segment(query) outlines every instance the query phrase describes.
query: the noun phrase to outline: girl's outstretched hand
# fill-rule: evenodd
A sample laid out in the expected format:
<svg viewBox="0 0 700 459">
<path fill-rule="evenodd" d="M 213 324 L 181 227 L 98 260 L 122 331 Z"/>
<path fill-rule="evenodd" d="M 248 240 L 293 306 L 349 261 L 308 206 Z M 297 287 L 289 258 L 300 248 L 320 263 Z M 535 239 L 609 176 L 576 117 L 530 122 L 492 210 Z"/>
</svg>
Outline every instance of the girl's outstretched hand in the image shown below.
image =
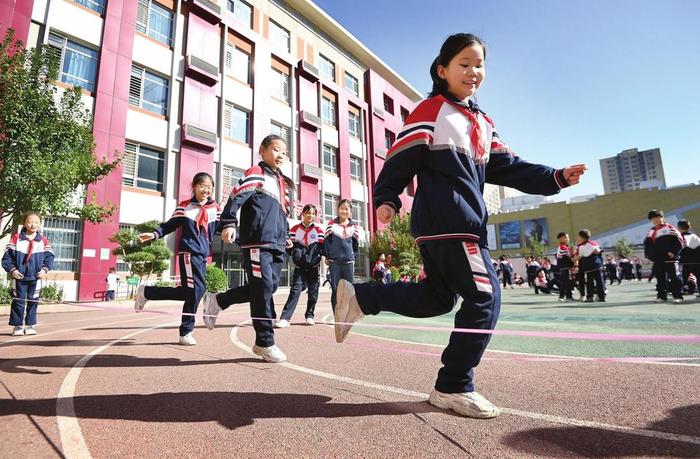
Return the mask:
<svg viewBox="0 0 700 459">
<path fill-rule="evenodd" d="M 154 234 L 152 233 L 142 233 L 138 235 L 138 237 L 140 242 L 143 243 L 151 240 L 154 239 Z"/>
<path fill-rule="evenodd" d="M 583 175 L 588 168 L 586 164 L 578 164 L 567 167 L 563 169 L 563 174 L 565 179 L 569 185 L 573 185 L 578 184 L 580 180 L 580 176 Z"/>
<path fill-rule="evenodd" d="M 382 224 L 388 224 L 395 215 L 395 210 L 390 206 L 386 204 L 382 204 L 377 210 L 377 217 Z"/>
</svg>

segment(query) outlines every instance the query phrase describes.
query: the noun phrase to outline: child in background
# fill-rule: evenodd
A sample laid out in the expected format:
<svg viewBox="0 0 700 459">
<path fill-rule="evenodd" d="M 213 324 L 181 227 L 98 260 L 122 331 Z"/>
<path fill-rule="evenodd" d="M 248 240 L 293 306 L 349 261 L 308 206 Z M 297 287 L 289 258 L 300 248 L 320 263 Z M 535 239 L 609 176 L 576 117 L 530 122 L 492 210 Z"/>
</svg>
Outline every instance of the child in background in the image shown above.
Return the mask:
<svg viewBox="0 0 700 459">
<path fill-rule="evenodd" d="M 512 265 L 506 257 L 503 255 L 499 257 L 499 265 L 502 276 L 503 285 L 504 289 L 508 284 L 512 290 L 514 288 L 512 278 L 513 269 Z"/>
<path fill-rule="evenodd" d="M 276 363 L 285 361 L 287 357 L 275 343 L 273 322 L 275 309 L 273 295 L 278 288 L 281 271 L 286 262 L 286 250 L 294 247 L 289 235 L 288 217 L 291 212 L 294 183 L 282 174 L 281 167 L 287 159 L 287 147 L 281 136 L 269 135 L 262 140 L 259 150 L 262 161 L 247 170 L 231 193 L 222 215 L 222 239 L 229 244 L 236 240 L 236 226 L 240 224 L 239 240 L 248 281 L 245 285 L 217 294 L 211 293 L 202 298 L 207 329 L 214 329 L 217 314 L 236 303 L 250 303 L 250 310 L 256 337 L 252 351 L 266 361 Z M 238 215 L 240 209 L 240 223 Z"/>
<path fill-rule="evenodd" d="M 603 278 L 602 250 L 597 242 L 590 240 L 591 234 L 589 229 L 584 229 L 578 232 L 577 242 L 578 242 L 576 254 L 579 261 L 579 268 L 585 277 L 585 289 L 587 293 L 585 302 L 589 303 L 594 302 L 593 295 L 595 290 L 599 302 L 606 302 L 605 293 L 605 284 Z"/>
<path fill-rule="evenodd" d="M 116 273 L 116 269 L 113 267 L 111 267 L 108 274 L 106 278 L 107 288 L 106 287 L 105 301 L 114 301 L 116 291 L 118 287 L 119 282 L 119 278 Z"/>
<path fill-rule="evenodd" d="M 654 208 L 648 214 L 648 218 L 654 226 L 649 231 L 644 241 L 645 256 L 653 262 L 653 272 L 657 279 L 657 303 L 667 301 L 667 297 L 670 283 L 670 289 L 674 298 L 673 303 L 679 303 L 683 302 L 682 291 L 682 283 L 678 267 L 679 254 L 685 243 L 683 236 L 675 227 L 665 222 L 663 212 Z"/>
<path fill-rule="evenodd" d="M 54 253 L 47 238 L 40 233 L 42 220 L 38 213 L 30 211 L 23 216 L 23 227 L 20 232 L 13 235 L 5 249 L 2 259 L 2 266 L 9 274 L 11 278 L 11 294 L 13 298 L 11 306 L 9 325 L 13 327 L 11 336 L 30 335 L 36 335 L 37 310 L 40 292 L 36 289 L 38 280 L 46 278 L 47 273 L 53 268 L 54 258 Z"/>
<path fill-rule="evenodd" d="M 685 242 L 685 246 L 680 253 L 680 262 L 682 269 L 683 284 L 688 286 L 688 293 L 692 294 L 697 291 L 697 286 L 689 280 L 692 275 L 696 280 L 700 272 L 700 237 L 696 234 L 690 232 L 691 228 L 691 223 L 686 219 L 678 221 L 678 229 L 681 233 Z M 700 292 L 698 293 L 700 297 Z"/>
<path fill-rule="evenodd" d="M 359 234 L 357 226 L 351 218 L 351 201 L 343 198 L 338 204 L 338 217 L 329 221 L 326 229 L 323 250 L 326 261 L 329 266 L 332 292 L 331 303 L 333 310 L 335 310 L 337 295 L 337 288 L 340 278 L 352 283 L 354 279 L 354 265 L 359 245 Z"/>
<path fill-rule="evenodd" d="M 324 233 L 320 226 L 314 224 L 317 214 L 316 206 L 307 203 L 302 210 L 302 221 L 291 228 L 289 235 L 294 247 L 288 250 L 291 255 L 292 261 L 295 265 L 289 296 L 281 314 L 280 320 L 275 324 L 275 328 L 285 328 L 290 326 L 290 321 L 293 315 L 303 288 L 306 286 L 308 294 L 307 307 L 305 313 L 305 320 L 307 325 L 315 325 L 314 315 L 319 289 L 319 267 L 322 255 L 322 245 L 324 241 Z"/>
<path fill-rule="evenodd" d="M 512 152 L 497 134 L 492 121 L 471 100 L 484 79 L 485 44 L 473 34 L 455 34 L 446 40 L 431 67 L 433 89 L 428 99 L 421 102 L 407 118 L 404 127 L 389 151 L 374 188 L 374 204 L 379 222 L 387 225 L 402 207 L 401 194 L 416 175 L 418 179 L 411 216 L 411 231 L 419 246 L 427 277 L 420 283 L 352 284 L 344 279 L 339 282 L 335 312 L 335 332 L 338 343 L 344 341 L 353 323 L 366 315 L 388 311 L 411 317 L 433 317 L 451 312 L 460 297 L 463 302 L 455 317 L 455 327 L 488 330 L 495 328 L 500 308 L 500 286 L 489 256 L 486 227 L 487 215 L 482 190 L 486 182 L 515 188 L 527 193 L 550 195 L 578 182 L 587 166 L 579 165 L 557 170 L 546 166 L 528 163 Z M 473 373 L 492 335 L 454 332 L 442 355 L 443 364 L 429 398 L 430 403 L 440 408 L 452 410 L 463 416 L 486 418 L 498 417 L 499 409 L 474 390 Z"/>
<path fill-rule="evenodd" d="M 557 236 L 559 244 L 556 254 L 557 264 L 559 268 L 559 284 L 560 288 L 559 301 L 573 300 L 572 294 L 571 271 L 573 264 L 573 252 L 569 245 L 569 235 L 564 232 L 560 232 Z"/>
<path fill-rule="evenodd" d="M 640 258 L 636 256 L 634 258 L 634 265 L 636 277 L 636 281 L 640 282 L 642 279 L 642 262 Z"/>
<path fill-rule="evenodd" d="M 221 213 L 219 205 L 211 198 L 214 186 L 213 176 L 205 172 L 200 172 L 194 176 L 191 184 L 192 198 L 179 203 L 169 220 L 163 223 L 152 233 L 143 233 L 138 236 L 142 243 L 160 238 L 182 227 L 177 256 L 182 284 L 178 287 L 160 287 L 139 285 L 134 300 L 134 307 L 137 312 L 141 311 L 148 300 L 184 300 L 182 312 L 189 315 L 183 315 L 179 329 L 179 344 L 188 346 L 197 344 L 193 334 L 196 313 L 200 300 L 206 291 L 205 277 L 206 271 L 206 260 L 209 255 L 211 242 L 217 229 Z"/>
</svg>

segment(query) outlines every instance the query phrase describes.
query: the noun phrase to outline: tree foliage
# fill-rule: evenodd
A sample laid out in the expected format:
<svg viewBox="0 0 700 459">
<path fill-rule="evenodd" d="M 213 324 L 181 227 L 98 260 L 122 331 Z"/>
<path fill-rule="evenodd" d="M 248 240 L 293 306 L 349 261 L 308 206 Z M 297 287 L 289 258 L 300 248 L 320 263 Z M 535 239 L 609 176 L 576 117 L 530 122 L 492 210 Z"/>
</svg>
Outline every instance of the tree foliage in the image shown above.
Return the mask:
<svg viewBox="0 0 700 459">
<path fill-rule="evenodd" d="M 21 215 L 29 209 L 54 216 L 76 215 L 85 220 L 98 223 L 114 215 L 117 207 L 109 203 L 98 204 L 94 196 L 86 196 L 87 185 L 95 183 L 105 177 L 119 164 L 120 155 L 116 153 L 114 158 L 97 160 L 94 155 L 95 145 L 92 130 L 92 117 L 81 100 L 81 89 L 77 87 L 61 92 L 55 84 L 58 76 L 58 56 L 46 46 L 26 50 L 22 42 L 14 40 L 14 32 L 9 28 L 0 46 L 0 220 L 9 217 L 6 224 L 0 231 L 0 237 L 12 232 L 21 221 Z"/>
<path fill-rule="evenodd" d="M 134 229 L 124 229 L 119 231 L 110 237 L 110 241 L 119 245 L 113 250 L 113 254 L 122 258 L 129 268 L 129 275 L 149 278 L 153 274 L 161 273 L 169 268 L 168 260 L 173 256 L 162 239 L 148 242 L 143 244 L 139 242 L 138 237 L 139 233 L 154 231 L 160 223 L 154 220 L 137 225 Z"/>
<path fill-rule="evenodd" d="M 410 213 L 403 216 L 398 216 L 393 219 L 389 227 L 374 234 L 369 247 L 370 262 L 373 267 L 381 254 L 391 255 L 391 264 L 392 272 L 396 281 L 396 272 L 400 275 L 408 275 L 413 278 L 417 278 L 422 262 L 422 258 L 418 247 L 410 231 Z"/>
<path fill-rule="evenodd" d="M 621 238 L 616 241 L 615 246 L 615 250 L 620 257 L 628 257 L 632 251 L 631 245 L 627 242 L 625 238 Z"/>
</svg>

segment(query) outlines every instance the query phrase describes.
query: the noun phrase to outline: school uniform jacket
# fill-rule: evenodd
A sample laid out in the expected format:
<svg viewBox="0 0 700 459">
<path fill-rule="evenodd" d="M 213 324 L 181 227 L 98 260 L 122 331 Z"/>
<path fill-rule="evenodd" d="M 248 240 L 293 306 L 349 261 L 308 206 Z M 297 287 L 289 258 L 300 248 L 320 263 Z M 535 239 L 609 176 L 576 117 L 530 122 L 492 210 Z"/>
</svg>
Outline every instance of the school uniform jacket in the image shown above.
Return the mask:
<svg viewBox="0 0 700 459">
<path fill-rule="evenodd" d="M 593 240 L 590 240 L 577 245 L 577 249 L 576 254 L 579 258 L 579 267 L 581 271 L 586 272 L 592 271 L 602 267 L 603 263 L 601 254 L 602 250 L 597 242 Z"/>
<path fill-rule="evenodd" d="M 387 153 L 386 160 L 374 187 L 374 207 L 386 204 L 398 211 L 401 207 L 399 196 L 413 177 L 417 175 L 418 183 L 411 214 L 411 230 L 418 244 L 434 240 L 457 239 L 477 242 L 482 246 L 487 246 L 487 211 L 483 196 L 485 182 L 512 187 L 530 194 L 552 195 L 568 185 L 561 170 L 527 162 L 518 157 L 499 137 L 491 120 L 472 103 L 467 104 L 438 95 L 422 101 L 408 117 L 396 141 Z"/>
<path fill-rule="evenodd" d="M 323 247 L 323 253 L 330 262 L 341 263 L 350 263 L 355 261 L 355 257 L 359 246 L 359 234 L 358 227 L 351 218 L 346 225 L 338 223 L 340 219 L 336 218 L 329 221 L 325 231 L 325 237 Z"/>
<path fill-rule="evenodd" d="M 322 255 L 322 245 L 324 242 L 324 232 L 318 225 L 312 222 L 308 227 L 304 226 L 301 222 L 295 225 L 289 230 L 289 238 L 292 242 L 291 257 L 294 265 L 302 269 L 308 269 L 316 267 L 320 264 Z"/>
<path fill-rule="evenodd" d="M 161 224 L 154 232 L 155 239 L 161 238 L 177 229 L 182 228 L 181 236 L 178 247 L 178 251 L 199 255 L 206 257 L 210 254 L 210 246 L 220 220 L 221 212 L 219 205 L 210 198 L 204 205 L 200 205 L 196 198 L 180 202 L 169 220 Z"/>
<path fill-rule="evenodd" d="M 684 247 L 685 243 L 684 239 L 680 232 L 671 224 L 666 223 L 658 227 L 651 228 L 648 233 L 644 241 L 644 245 L 645 257 L 656 263 L 678 260 L 680 251 Z M 672 253 L 673 257 L 669 257 L 668 253 Z"/>
<path fill-rule="evenodd" d="M 55 256 L 50 244 L 46 237 L 39 232 L 29 239 L 24 231 L 22 231 L 13 235 L 5 249 L 2 259 L 2 267 L 9 273 L 19 271 L 24 276 L 22 281 L 32 281 L 37 280 L 37 274 L 41 271 L 47 272 L 53 269 Z"/>
<path fill-rule="evenodd" d="M 573 252 L 569 245 L 563 244 L 559 244 L 558 249 L 556 253 L 557 263 L 559 269 L 570 269 L 573 265 L 572 256 L 573 258 Z"/>
<path fill-rule="evenodd" d="M 680 255 L 680 263 L 700 263 L 700 237 L 696 234 L 688 232 L 684 232 L 682 235 L 684 239 L 685 243 L 685 247 L 681 250 Z M 700 268 L 700 265 L 694 267 L 697 269 Z"/>
<path fill-rule="evenodd" d="M 261 161 L 259 164 L 248 169 L 240 180 L 238 186 L 234 187 L 224 208 L 221 221 L 222 228 L 234 228 L 239 225 L 239 243 L 242 248 L 251 248 L 256 247 L 273 249 L 284 252 L 289 231 L 289 224 L 287 218 L 292 200 L 291 191 L 287 186 L 285 178 L 279 170 L 274 170 Z M 240 222 L 237 214 L 240 209 Z"/>
</svg>

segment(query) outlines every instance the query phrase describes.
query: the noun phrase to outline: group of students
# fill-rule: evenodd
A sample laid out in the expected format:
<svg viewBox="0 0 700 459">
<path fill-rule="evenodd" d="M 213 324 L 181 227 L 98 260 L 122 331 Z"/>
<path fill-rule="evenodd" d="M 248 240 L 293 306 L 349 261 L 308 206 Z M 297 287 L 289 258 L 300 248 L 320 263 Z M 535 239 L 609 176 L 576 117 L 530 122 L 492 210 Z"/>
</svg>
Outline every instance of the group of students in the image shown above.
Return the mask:
<svg viewBox="0 0 700 459">
<path fill-rule="evenodd" d="M 210 174 L 198 173 L 192 181 L 193 199 L 180 203 L 171 219 L 152 232 L 138 235 L 143 242 L 159 238 L 182 227 L 178 258 L 182 282 L 179 288 L 139 287 L 134 309 L 141 310 L 147 300 L 169 299 L 184 300 L 180 337 L 182 344 L 195 344 L 192 334 L 198 304 L 202 303 L 206 327 L 213 328 L 217 315 L 232 304 L 249 303 L 256 335 L 254 353 L 273 363 L 287 359 L 274 342 L 274 305 L 272 299 L 288 249 L 299 270 L 294 276 L 296 284 L 314 277 L 319 248 L 308 248 L 315 243 L 322 246 L 330 266 L 336 342 L 343 342 L 355 322 L 385 310 L 409 317 L 431 317 L 451 312 L 460 297 L 462 302 L 455 316 L 455 328 L 493 330 L 500 312 L 500 286 L 487 249 L 487 214 L 481 189 L 486 182 L 515 188 L 526 193 L 551 195 L 578 183 L 588 166 L 581 164 L 559 169 L 524 161 L 507 146 L 497 133 L 492 120 L 471 100 L 484 81 L 486 50 L 484 42 L 474 34 L 458 33 L 447 38 L 429 69 L 434 86 L 428 98 L 420 103 L 409 116 L 388 153 L 374 187 L 373 199 L 379 221 L 386 225 L 402 208 L 401 194 L 416 175 L 418 182 L 412 208 L 411 231 L 421 251 L 425 276 L 419 282 L 365 283 L 353 284 L 353 262 L 357 247 L 357 229 L 350 218 L 350 204 L 341 200 L 338 217 L 329 224 L 322 236 L 318 230 L 308 230 L 311 222 L 306 219 L 290 235 L 287 221 L 293 185 L 279 170 L 286 155 L 286 145 L 278 136 L 268 136 L 260 146 L 261 163 L 249 169 L 233 190 L 223 211 L 211 198 L 214 183 Z M 492 418 L 501 413 L 495 405 L 474 390 L 474 372 L 489 342 L 491 334 L 453 332 L 442 355 L 442 364 L 428 402 L 469 417 Z M 214 233 L 221 230 L 224 242 L 239 241 L 248 284 L 217 294 L 206 294 L 204 282 L 205 265 Z M 307 211 L 315 215 L 315 209 L 306 206 Z M 236 226 L 241 230 L 236 240 Z"/>
<path fill-rule="evenodd" d="M 290 228 L 287 220 L 291 213 L 294 184 L 280 171 L 288 153 L 283 138 L 271 134 L 262 141 L 259 151 L 262 161 L 248 170 L 233 189 L 223 210 L 211 197 L 215 183 L 210 174 L 200 171 L 192 180 L 192 199 L 179 203 L 170 220 L 162 224 L 153 232 L 138 235 L 142 242 L 160 238 L 177 229 L 183 229 L 177 254 L 182 284 L 178 287 L 139 286 L 133 306 L 139 312 L 149 300 L 184 300 L 179 342 L 183 345 L 196 345 L 193 332 L 198 305 L 203 304 L 204 322 L 208 329 L 214 329 L 217 314 L 235 303 L 249 303 L 256 336 L 253 352 L 270 362 L 283 362 L 287 356 L 275 345 L 274 328 L 288 328 L 302 289 L 308 289 L 308 301 L 305 315 L 306 325 L 313 325 L 315 308 L 319 289 L 319 269 L 322 256 L 326 256 L 333 292 L 341 278 L 353 280 L 354 263 L 358 248 L 358 228 L 351 218 L 351 202 L 343 199 L 338 205 L 338 217 L 330 221 L 324 232 L 316 223 L 317 209 L 309 203 L 302 209 L 301 222 Z M 216 294 L 206 292 L 205 279 L 206 262 L 214 235 L 220 231 L 225 243 L 239 242 L 247 284 Z M 289 297 L 282 311 L 281 318 L 277 321 L 273 296 L 278 287 L 282 269 L 286 262 L 289 255 L 295 267 Z M 237 227 L 240 232 L 236 238 Z"/>
<path fill-rule="evenodd" d="M 641 258 L 635 256 L 632 260 L 624 256 L 616 258 L 610 255 L 605 257 L 604 268 L 604 277 L 608 280 L 610 280 L 610 286 L 616 281 L 621 284 L 623 280 L 632 281 L 642 281 L 642 272 L 643 266 Z"/>
</svg>

